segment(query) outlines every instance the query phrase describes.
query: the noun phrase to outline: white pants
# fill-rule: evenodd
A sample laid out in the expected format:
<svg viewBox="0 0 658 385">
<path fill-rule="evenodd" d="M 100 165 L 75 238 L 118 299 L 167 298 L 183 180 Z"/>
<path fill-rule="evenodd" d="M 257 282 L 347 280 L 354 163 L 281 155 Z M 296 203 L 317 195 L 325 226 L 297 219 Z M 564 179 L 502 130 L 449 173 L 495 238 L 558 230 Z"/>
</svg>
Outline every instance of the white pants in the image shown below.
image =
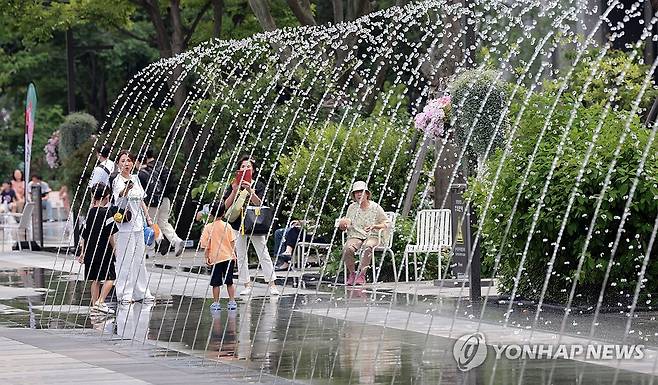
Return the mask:
<svg viewBox="0 0 658 385">
<path fill-rule="evenodd" d="M 172 245 L 174 245 L 182 240 L 176 233 L 174 227 L 169 223 L 169 219 L 171 210 L 171 206 L 169 198 L 163 197 L 160 206 L 156 207 L 149 207 L 148 210 L 149 215 L 155 223 L 159 226 L 163 236 L 167 238 Z"/>
<path fill-rule="evenodd" d="M 118 300 L 141 300 L 145 298 L 152 297 L 148 285 L 148 275 L 145 265 L 145 249 L 144 236 L 142 231 L 134 231 L 132 232 L 120 232 L 116 233 L 116 260 L 117 278 L 115 282 L 116 295 Z"/>
<path fill-rule="evenodd" d="M 265 282 L 271 282 L 277 278 L 271 258 L 267 249 L 266 239 L 266 235 L 251 235 L 253 236 L 242 235 L 239 231 L 233 230 L 236 237 L 235 248 L 238 261 L 238 271 L 239 277 L 238 282 L 245 284 L 250 282 L 250 278 L 247 253 L 249 243 L 254 245 L 264 276 Z"/>
</svg>

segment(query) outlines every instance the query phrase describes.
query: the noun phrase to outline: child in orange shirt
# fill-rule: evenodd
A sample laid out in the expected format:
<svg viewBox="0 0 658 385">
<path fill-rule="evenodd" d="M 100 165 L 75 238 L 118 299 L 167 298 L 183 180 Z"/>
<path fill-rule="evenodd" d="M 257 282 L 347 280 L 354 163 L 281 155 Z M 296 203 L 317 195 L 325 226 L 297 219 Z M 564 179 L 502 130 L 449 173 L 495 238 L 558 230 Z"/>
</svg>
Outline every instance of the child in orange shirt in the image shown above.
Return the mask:
<svg viewBox="0 0 658 385">
<path fill-rule="evenodd" d="M 214 222 L 208 224 L 204 227 L 201 238 L 201 247 L 205 249 L 205 256 L 207 265 L 212 267 L 212 275 L 210 283 L 212 287 L 214 303 L 210 306 L 211 311 L 217 311 L 221 310 L 221 306 L 219 302 L 221 285 L 226 284 L 229 300 L 226 308 L 230 311 L 237 310 L 237 304 L 235 300 L 235 288 L 233 284 L 233 270 L 235 262 L 235 236 L 231 226 L 227 223 L 221 220 L 225 212 L 224 204 L 220 204 L 217 210 Z"/>
</svg>

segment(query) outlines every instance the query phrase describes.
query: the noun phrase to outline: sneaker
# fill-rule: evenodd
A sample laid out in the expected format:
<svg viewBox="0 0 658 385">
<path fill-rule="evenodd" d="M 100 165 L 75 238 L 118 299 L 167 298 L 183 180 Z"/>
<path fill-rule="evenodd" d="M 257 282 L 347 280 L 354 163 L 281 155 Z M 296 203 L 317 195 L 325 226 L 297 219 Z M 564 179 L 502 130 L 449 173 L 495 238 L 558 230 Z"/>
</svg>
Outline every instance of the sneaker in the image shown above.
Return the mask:
<svg viewBox="0 0 658 385">
<path fill-rule="evenodd" d="M 348 273 L 348 277 L 345 283 L 345 285 L 352 286 L 350 285 L 354 285 L 356 277 L 356 275 L 353 271 L 352 273 Z"/>
<path fill-rule="evenodd" d="M 235 300 L 230 300 L 227 305 L 227 310 L 232 311 L 233 311 L 237 310 L 238 306 Z"/>
<path fill-rule="evenodd" d="M 364 285 L 366 282 L 366 272 L 364 271 L 365 272 L 360 272 L 356 277 L 354 281 L 354 285 Z"/>
<path fill-rule="evenodd" d="M 270 286 L 269 288 L 269 292 L 271 296 L 280 296 L 281 294 L 279 290 L 278 290 L 276 286 Z"/>
<path fill-rule="evenodd" d="M 210 305 L 210 311 L 214 312 L 222 310 L 221 309 L 221 304 L 219 302 L 215 302 Z M 229 305 L 230 307 L 230 302 Z"/>
<path fill-rule="evenodd" d="M 107 304 L 103 303 L 98 303 L 98 302 L 94 305 L 94 309 L 99 311 L 103 313 L 109 314 L 113 314 L 116 312 L 115 311 L 107 306 Z"/>
<path fill-rule="evenodd" d="M 183 252 L 185 248 L 185 242 L 182 240 L 175 244 L 175 256 L 180 256 Z"/>
<path fill-rule="evenodd" d="M 252 288 L 251 286 L 248 286 L 241 290 L 239 294 L 241 296 L 249 296 L 252 292 Z"/>
</svg>

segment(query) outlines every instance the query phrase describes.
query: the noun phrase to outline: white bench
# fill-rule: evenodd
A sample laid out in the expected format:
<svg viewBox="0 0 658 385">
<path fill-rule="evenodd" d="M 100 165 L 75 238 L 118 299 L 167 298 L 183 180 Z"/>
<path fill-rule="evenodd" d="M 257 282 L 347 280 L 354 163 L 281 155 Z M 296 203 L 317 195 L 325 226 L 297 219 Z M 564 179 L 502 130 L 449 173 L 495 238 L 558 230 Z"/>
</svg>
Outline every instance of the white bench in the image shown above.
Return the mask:
<svg viewBox="0 0 658 385">
<path fill-rule="evenodd" d="M 416 244 L 408 244 L 405 248 L 403 262 L 406 268 L 405 276 L 407 283 L 409 280 L 409 254 L 413 254 L 414 275 L 414 279 L 418 281 L 417 262 L 417 253 L 425 254 L 438 253 L 438 270 L 439 278 L 441 278 L 441 251 L 452 246 L 451 210 L 447 209 L 429 209 L 427 210 L 421 210 L 418 214 L 416 222 Z"/>
</svg>

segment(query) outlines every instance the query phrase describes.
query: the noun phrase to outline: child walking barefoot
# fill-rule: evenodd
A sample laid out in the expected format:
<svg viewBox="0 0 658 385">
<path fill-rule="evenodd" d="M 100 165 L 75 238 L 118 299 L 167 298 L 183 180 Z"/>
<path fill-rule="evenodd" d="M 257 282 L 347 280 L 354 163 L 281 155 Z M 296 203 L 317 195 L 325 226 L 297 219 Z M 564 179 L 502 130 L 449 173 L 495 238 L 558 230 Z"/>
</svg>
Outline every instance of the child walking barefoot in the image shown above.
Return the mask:
<svg viewBox="0 0 658 385">
<path fill-rule="evenodd" d="M 235 287 L 233 284 L 233 269 L 235 261 L 235 236 L 230 225 L 221 219 L 225 211 L 224 205 L 220 204 L 216 212 L 210 213 L 216 215 L 215 220 L 204 227 L 201 238 L 201 247 L 205 249 L 206 262 L 208 266 L 212 266 L 212 275 L 210 285 L 212 286 L 213 298 L 213 303 L 210 307 L 211 311 L 217 311 L 221 310 L 221 306 L 219 302 L 221 286 L 225 283 L 229 297 L 229 301 L 226 308 L 230 311 L 237 310 L 237 304 L 235 300 Z"/>
</svg>

